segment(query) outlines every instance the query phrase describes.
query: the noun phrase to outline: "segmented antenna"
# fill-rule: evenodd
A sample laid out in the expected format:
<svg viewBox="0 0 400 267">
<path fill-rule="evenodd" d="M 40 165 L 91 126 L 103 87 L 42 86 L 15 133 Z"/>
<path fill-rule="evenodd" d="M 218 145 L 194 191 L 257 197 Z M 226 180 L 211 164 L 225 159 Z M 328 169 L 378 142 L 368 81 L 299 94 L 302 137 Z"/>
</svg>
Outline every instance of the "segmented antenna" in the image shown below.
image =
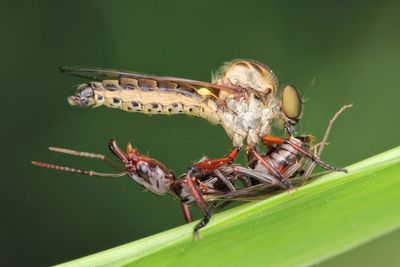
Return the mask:
<svg viewBox="0 0 400 267">
<path fill-rule="evenodd" d="M 73 150 L 64 148 L 54 147 L 49 147 L 49 150 L 54 152 L 66 154 L 71 155 L 84 157 L 98 159 L 102 160 L 106 162 L 113 168 L 118 171 L 120 171 L 124 169 L 119 165 L 112 161 L 108 159 L 105 155 L 101 154 L 94 153 L 81 151 Z"/>
<path fill-rule="evenodd" d="M 53 169 L 55 170 L 73 173 L 75 173 L 92 176 L 104 177 L 115 178 L 123 176 L 127 174 L 127 172 L 115 173 L 101 173 L 93 171 L 84 170 L 78 169 L 62 166 L 45 163 L 36 161 L 31 161 L 32 164 L 43 168 Z"/>
<path fill-rule="evenodd" d="M 94 158 L 104 160 L 106 160 L 106 156 L 99 154 L 87 152 L 80 151 L 68 149 L 55 147 L 49 147 L 49 150 L 55 152 L 61 153 L 78 156 L 86 157 L 90 158 Z"/>
</svg>

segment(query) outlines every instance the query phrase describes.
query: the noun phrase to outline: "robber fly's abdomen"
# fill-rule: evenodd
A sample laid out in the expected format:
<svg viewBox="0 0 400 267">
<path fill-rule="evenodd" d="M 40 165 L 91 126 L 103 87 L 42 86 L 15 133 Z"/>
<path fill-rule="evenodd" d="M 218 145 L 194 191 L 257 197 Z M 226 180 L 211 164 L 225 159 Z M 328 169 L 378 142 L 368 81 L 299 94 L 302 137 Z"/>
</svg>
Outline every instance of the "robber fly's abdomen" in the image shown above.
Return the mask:
<svg viewBox="0 0 400 267">
<path fill-rule="evenodd" d="M 113 108 L 121 109 L 130 112 L 138 112 L 148 114 L 187 114 L 204 118 L 214 123 L 218 123 L 217 106 L 215 102 L 210 99 L 203 99 L 198 94 L 192 93 L 187 89 L 180 88 L 179 84 L 167 81 L 163 82 L 147 79 L 143 79 L 121 78 L 121 80 L 105 80 L 101 82 L 92 82 L 80 85 L 79 88 L 82 92 L 87 88 L 93 89 L 93 99 L 89 105 L 99 106 L 104 105 Z"/>
</svg>

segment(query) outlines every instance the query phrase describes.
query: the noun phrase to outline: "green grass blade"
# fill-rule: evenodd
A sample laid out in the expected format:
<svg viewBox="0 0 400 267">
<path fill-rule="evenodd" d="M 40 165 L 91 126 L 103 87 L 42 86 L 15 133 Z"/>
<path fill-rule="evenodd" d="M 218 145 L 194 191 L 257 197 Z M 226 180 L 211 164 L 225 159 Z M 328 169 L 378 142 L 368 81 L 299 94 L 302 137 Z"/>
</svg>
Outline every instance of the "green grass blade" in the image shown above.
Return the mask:
<svg viewBox="0 0 400 267">
<path fill-rule="evenodd" d="M 308 185 L 300 188 L 295 193 L 284 193 L 267 200 L 246 204 L 215 215 L 209 225 L 201 232 L 202 240 L 192 241 L 193 224 L 186 225 L 102 252 L 66 263 L 65 266 L 108 266 L 112 265 L 153 266 L 211 266 L 301 266 L 313 264 L 348 250 L 400 227 L 400 147 L 391 150 L 348 167 L 349 174 L 331 173 Z"/>
</svg>

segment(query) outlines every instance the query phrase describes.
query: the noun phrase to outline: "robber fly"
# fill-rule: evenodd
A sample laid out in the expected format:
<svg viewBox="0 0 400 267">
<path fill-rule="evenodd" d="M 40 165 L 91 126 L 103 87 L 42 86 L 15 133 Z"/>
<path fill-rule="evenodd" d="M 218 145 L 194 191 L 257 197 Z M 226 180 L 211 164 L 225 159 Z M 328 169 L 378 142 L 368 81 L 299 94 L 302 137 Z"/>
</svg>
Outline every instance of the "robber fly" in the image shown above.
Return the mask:
<svg viewBox="0 0 400 267">
<path fill-rule="evenodd" d="M 278 91 L 278 81 L 272 70 L 263 64 L 252 60 L 234 60 L 225 64 L 217 73 L 213 75 L 211 83 L 172 77 L 166 77 L 115 70 L 78 67 L 62 67 L 61 72 L 98 81 L 81 84 L 78 88 L 75 95 L 68 98 L 68 102 L 72 105 L 97 107 L 103 105 L 131 112 L 137 112 L 149 114 L 186 114 L 203 118 L 214 124 L 221 124 L 233 142 L 233 148 L 228 155 L 233 156 L 218 159 L 211 164 L 218 162 L 219 166 L 229 164 L 236 156 L 245 141 L 248 145 L 248 155 L 257 154 L 256 148 L 262 137 L 270 133 L 271 125 L 275 123 L 291 127 L 301 118 L 303 106 L 301 97 L 295 87 L 288 85 L 283 86 L 281 95 Z M 285 181 L 285 187 L 292 188 L 289 182 Z"/>
<path fill-rule="evenodd" d="M 330 171 L 347 171 L 344 169 L 336 168 L 320 160 L 319 157 L 331 129 L 333 122 L 342 111 L 351 106 L 344 106 L 340 111 L 336 113 L 327 129 L 318 153 L 310 154 L 310 144 L 313 139 L 309 136 L 305 136 L 283 138 L 278 140 L 269 138 L 262 140 L 269 145 L 270 150 L 259 158 L 253 158 L 248 167 L 244 167 L 230 163 L 222 166 L 214 165 L 210 167 L 208 158 L 204 158 L 190 168 L 187 173 L 177 178 L 173 172 L 169 170 L 161 163 L 154 159 L 142 155 L 129 144 L 127 148 L 127 153 L 122 152 L 114 139 L 110 139 L 109 146 L 111 151 L 124 165 L 122 172 L 114 173 L 102 173 L 66 167 L 34 161 L 32 163 L 38 166 L 63 171 L 95 176 L 114 178 L 128 175 L 131 179 L 150 191 L 159 195 L 170 194 L 180 200 L 185 220 L 191 223 L 192 217 L 189 208 L 192 204 L 196 204 L 204 216 L 194 229 L 194 238 L 198 235 L 199 229 L 205 226 L 211 218 L 211 208 L 217 209 L 233 200 L 254 199 L 262 193 L 264 198 L 266 193 L 271 194 L 278 192 L 279 187 L 286 187 L 278 177 L 282 176 L 286 179 L 291 179 L 300 171 L 307 158 L 312 163 L 317 164 Z M 103 155 L 61 148 L 50 147 L 51 151 L 79 156 L 100 159 L 110 163 L 115 168 L 115 164 Z M 264 165 L 259 163 L 266 160 L 269 165 L 273 166 L 273 170 L 266 169 Z M 311 173 L 315 165 L 310 164 L 305 172 L 306 176 Z M 237 180 L 242 183 L 238 191 Z M 214 204 L 222 200 L 221 204 Z"/>
</svg>

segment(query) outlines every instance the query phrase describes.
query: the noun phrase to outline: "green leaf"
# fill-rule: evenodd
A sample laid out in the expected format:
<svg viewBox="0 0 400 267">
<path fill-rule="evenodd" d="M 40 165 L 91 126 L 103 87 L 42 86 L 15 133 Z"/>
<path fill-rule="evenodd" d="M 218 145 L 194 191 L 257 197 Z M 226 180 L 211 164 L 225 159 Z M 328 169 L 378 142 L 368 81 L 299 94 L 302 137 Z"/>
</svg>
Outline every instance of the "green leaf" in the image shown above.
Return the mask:
<svg viewBox="0 0 400 267">
<path fill-rule="evenodd" d="M 331 173 L 299 189 L 293 193 L 283 193 L 269 199 L 246 204 L 215 215 L 208 226 L 201 231 L 202 240 L 192 241 L 193 224 L 186 225 L 102 252 L 66 263 L 65 266 L 108 266 L 112 265 L 171 266 L 266 266 L 294 266 L 314 264 L 360 245 L 372 239 L 394 230 L 400 226 L 400 147 L 391 150 L 348 167 L 349 174 Z"/>
</svg>

